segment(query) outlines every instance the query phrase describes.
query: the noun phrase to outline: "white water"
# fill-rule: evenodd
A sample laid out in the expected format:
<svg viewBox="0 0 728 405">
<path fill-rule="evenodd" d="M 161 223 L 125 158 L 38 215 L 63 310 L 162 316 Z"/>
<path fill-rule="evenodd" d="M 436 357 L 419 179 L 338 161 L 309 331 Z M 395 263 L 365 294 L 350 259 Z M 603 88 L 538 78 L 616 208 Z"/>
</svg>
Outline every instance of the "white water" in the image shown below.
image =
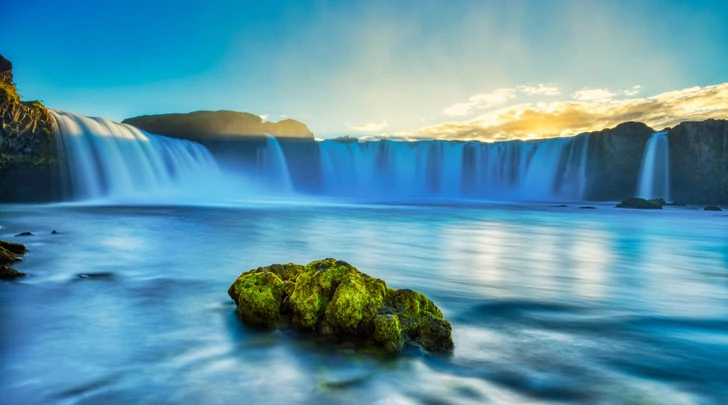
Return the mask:
<svg viewBox="0 0 728 405">
<path fill-rule="evenodd" d="M 536 142 L 509 142 L 489 144 L 476 142 L 449 142 L 439 141 L 397 142 L 391 141 L 348 143 L 325 141 L 321 143 L 324 194 L 336 196 L 386 198 L 474 198 L 500 200 L 508 199 L 527 200 L 552 200 L 556 199 L 581 200 L 585 189 L 588 134 L 577 137 L 543 140 Z"/>
<path fill-rule="evenodd" d="M 119 200 L 145 198 L 172 198 L 197 196 L 211 192 L 224 186 L 223 177 L 213 157 L 206 148 L 196 143 L 150 134 L 128 125 L 116 123 L 104 118 L 91 118 L 63 111 L 52 110 L 62 137 L 69 164 L 69 176 L 72 183 L 72 191 L 75 199 L 102 199 Z"/>
<path fill-rule="evenodd" d="M 638 185 L 637 196 L 641 198 L 651 199 L 652 198 L 662 198 L 670 202 L 670 182 L 669 159 L 669 144 L 666 131 L 654 133 L 647 142 L 643 158 Z"/>
<path fill-rule="evenodd" d="M 291 193 L 293 189 L 291 181 L 289 169 L 282 149 L 278 141 L 274 136 L 266 135 L 266 148 L 258 151 L 258 167 L 261 172 L 262 181 L 275 191 L 286 194 Z"/>
<path fill-rule="evenodd" d="M 303 164 L 315 166 L 314 176 L 318 176 L 322 187 L 316 194 L 323 197 L 339 197 L 378 201 L 446 199 L 573 201 L 583 200 L 586 178 L 588 134 L 572 138 L 561 138 L 527 142 L 484 143 L 435 141 L 401 142 L 390 141 L 347 143 L 328 141 L 319 143 L 320 160 L 314 155 Z M 62 111 L 53 111 L 67 152 L 74 199 L 104 199 L 127 201 L 156 199 L 163 202 L 181 203 L 196 202 L 225 202 L 242 198 L 290 198 L 294 189 L 291 171 L 301 170 L 301 166 L 291 166 L 278 140 L 268 135 L 265 146 L 254 146 L 256 160 L 252 166 L 230 166 L 224 172 L 219 168 L 214 156 L 203 146 L 197 143 L 150 134 L 132 127 L 101 118 L 90 118 Z"/>
</svg>

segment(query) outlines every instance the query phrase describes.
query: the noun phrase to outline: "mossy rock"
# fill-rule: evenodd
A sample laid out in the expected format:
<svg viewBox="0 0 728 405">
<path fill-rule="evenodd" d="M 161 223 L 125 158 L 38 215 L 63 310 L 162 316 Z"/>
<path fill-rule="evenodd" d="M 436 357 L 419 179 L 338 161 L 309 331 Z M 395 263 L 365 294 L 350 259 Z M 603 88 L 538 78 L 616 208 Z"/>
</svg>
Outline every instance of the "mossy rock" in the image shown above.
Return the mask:
<svg viewBox="0 0 728 405">
<path fill-rule="evenodd" d="M 346 262 L 330 258 L 312 262 L 305 266 L 293 264 L 267 266 L 251 270 L 242 274 L 229 288 L 229 294 L 237 304 L 237 312 L 244 323 L 257 327 L 290 327 L 330 336 L 351 337 L 368 345 L 375 345 L 389 352 L 400 352 L 409 346 L 418 346 L 430 352 L 450 352 L 454 347 L 451 334 L 451 326 L 434 303 L 421 293 L 405 289 L 400 290 L 388 288 L 385 282 L 361 272 Z"/>
<path fill-rule="evenodd" d="M 25 276 L 26 274 L 18 271 L 15 269 L 9 266 L 9 264 L 20 260 L 17 255 L 23 255 L 26 251 L 25 245 L 0 240 L 0 279 L 11 279 Z"/>
<path fill-rule="evenodd" d="M 25 254 L 27 250 L 25 246 L 23 244 L 4 241 L 0 239 L 0 247 L 5 249 L 17 255 L 21 255 Z"/>
</svg>

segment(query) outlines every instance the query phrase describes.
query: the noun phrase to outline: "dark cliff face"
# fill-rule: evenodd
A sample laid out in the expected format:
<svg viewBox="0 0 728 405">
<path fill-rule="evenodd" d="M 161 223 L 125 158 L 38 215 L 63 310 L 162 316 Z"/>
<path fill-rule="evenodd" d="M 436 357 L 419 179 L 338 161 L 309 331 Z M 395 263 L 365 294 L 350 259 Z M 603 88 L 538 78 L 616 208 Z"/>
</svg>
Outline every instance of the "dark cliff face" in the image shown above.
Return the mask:
<svg viewBox="0 0 728 405">
<path fill-rule="evenodd" d="M 700 122 L 683 122 L 668 132 L 668 137 L 670 148 L 670 165 L 672 184 L 672 200 L 690 203 L 723 203 L 728 202 L 728 120 L 710 120 Z"/>
<path fill-rule="evenodd" d="M 648 139 L 655 131 L 643 123 L 633 122 L 626 122 L 614 128 L 590 133 L 587 163 L 587 188 L 585 198 L 589 200 L 600 201 L 617 201 L 635 195 L 644 151 Z"/>
<path fill-rule="evenodd" d="M 60 199 L 59 160 L 55 144 L 53 127 L 54 121 L 47 109 L 38 101 L 22 102 L 13 83 L 12 64 L 0 54 L 0 201 L 43 201 Z"/>
<path fill-rule="evenodd" d="M 199 141 L 216 140 L 246 137 L 263 137 L 267 133 L 280 138 L 313 139 L 313 134 L 303 123 L 290 119 L 284 120 L 277 123 L 265 122 L 258 116 L 252 114 L 225 110 L 219 111 L 200 111 L 184 114 L 147 115 L 125 119 L 123 123 L 131 125 L 151 133 L 177 138 Z"/>
</svg>

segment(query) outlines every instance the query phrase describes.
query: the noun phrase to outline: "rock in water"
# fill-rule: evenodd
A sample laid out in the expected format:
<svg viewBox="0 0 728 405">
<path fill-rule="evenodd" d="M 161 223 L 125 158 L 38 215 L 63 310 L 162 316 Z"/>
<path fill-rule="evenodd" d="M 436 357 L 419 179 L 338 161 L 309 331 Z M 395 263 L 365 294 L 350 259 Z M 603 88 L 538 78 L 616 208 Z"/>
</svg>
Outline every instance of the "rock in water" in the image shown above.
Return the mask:
<svg viewBox="0 0 728 405">
<path fill-rule="evenodd" d="M 451 352 L 454 346 L 451 333 L 451 326 L 434 303 L 421 293 L 406 289 L 390 289 L 383 280 L 368 276 L 346 262 L 330 258 L 312 262 L 305 266 L 296 264 L 276 264 L 251 270 L 240 275 L 227 292 L 236 303 L 239 316 L 247 324 L 257 327 L 292 327 L 325 335 L 359 338 L 391 352 L 399 352 L 410 346 L 421 347 L 430 352 Z"/>
<path fill-rule="evenodd" d="M 704 208 L 705 211 L 722 211 L 722 210 L 719 206 L 713 205 L 709 205 Z"/>
<path fill-rule="evenodd" d="M 618 208 L 624 208 L 647 209 L 662 209 L 666 202 L 662 199 L 652 199 L 648 200 L 641 198 L 631 197 L 624 200 L 620 203 L 615 206 Z"/>
<path fill-rule="evenodd" d="M 27 274 L 20 272 L 8 265 L 21 259 L 15 255 L 21 255 L 25 253 L 26 249 L 24 245 L 0 240 L 0 279 L 11 279 L 24 276 Z"/>
</svg>

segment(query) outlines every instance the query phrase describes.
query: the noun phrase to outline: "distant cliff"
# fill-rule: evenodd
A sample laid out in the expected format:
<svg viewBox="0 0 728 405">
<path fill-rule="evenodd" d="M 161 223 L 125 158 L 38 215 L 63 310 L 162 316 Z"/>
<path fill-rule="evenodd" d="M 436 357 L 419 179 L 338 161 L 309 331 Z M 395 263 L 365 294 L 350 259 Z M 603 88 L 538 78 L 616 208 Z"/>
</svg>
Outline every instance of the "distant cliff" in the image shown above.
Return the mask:
<svg viewBox="0 0 728 405">
<path fill-rule="evenodd" d="M 13 83 L 12 63 L 0 55 L 0 201 L 43 201 L 57 199 L 59 187 L 53 187 L 58 183 L 59 161 L 53 134 L 54 121 L 47 109 L 38 101 L 22 102 Z"/>
<path fill-rule="evenodd" d="M 625 122 L 614 128 L 590 133 L 586 173 L 587 184 L 585 194 L 586 200 L 605 201 L 618 201 L 635 194 L 646 142 L 655 130 L 642 123 L 636 122 Z"/>
<path fill-rule="evenodd" d="M 702 122 L 684 122 L 673 128 L 667 133 L 670 147 L 670 163 L 672 190 L 672 199 L 676 201 L 702 203 L 728 203 L 728 120 L 716 120 L 710 119 Z"/>
<path fill-rule="evenodd" d="M 224 110 L 219 111 L 199 111 L 183 114 L 148 115 L 124 119 L 123 123 L 131 125 L 151 133 L 177 138 L 199 141 L 227 139 L 241 137 L 263 137 L 266 133 L 278 138 L 313 139 L 313 134 L 304 123 L 291 119 L 287 119 L 277 122 L 264 122 L 259 116 L 247 113 Z"/>
</svg>

